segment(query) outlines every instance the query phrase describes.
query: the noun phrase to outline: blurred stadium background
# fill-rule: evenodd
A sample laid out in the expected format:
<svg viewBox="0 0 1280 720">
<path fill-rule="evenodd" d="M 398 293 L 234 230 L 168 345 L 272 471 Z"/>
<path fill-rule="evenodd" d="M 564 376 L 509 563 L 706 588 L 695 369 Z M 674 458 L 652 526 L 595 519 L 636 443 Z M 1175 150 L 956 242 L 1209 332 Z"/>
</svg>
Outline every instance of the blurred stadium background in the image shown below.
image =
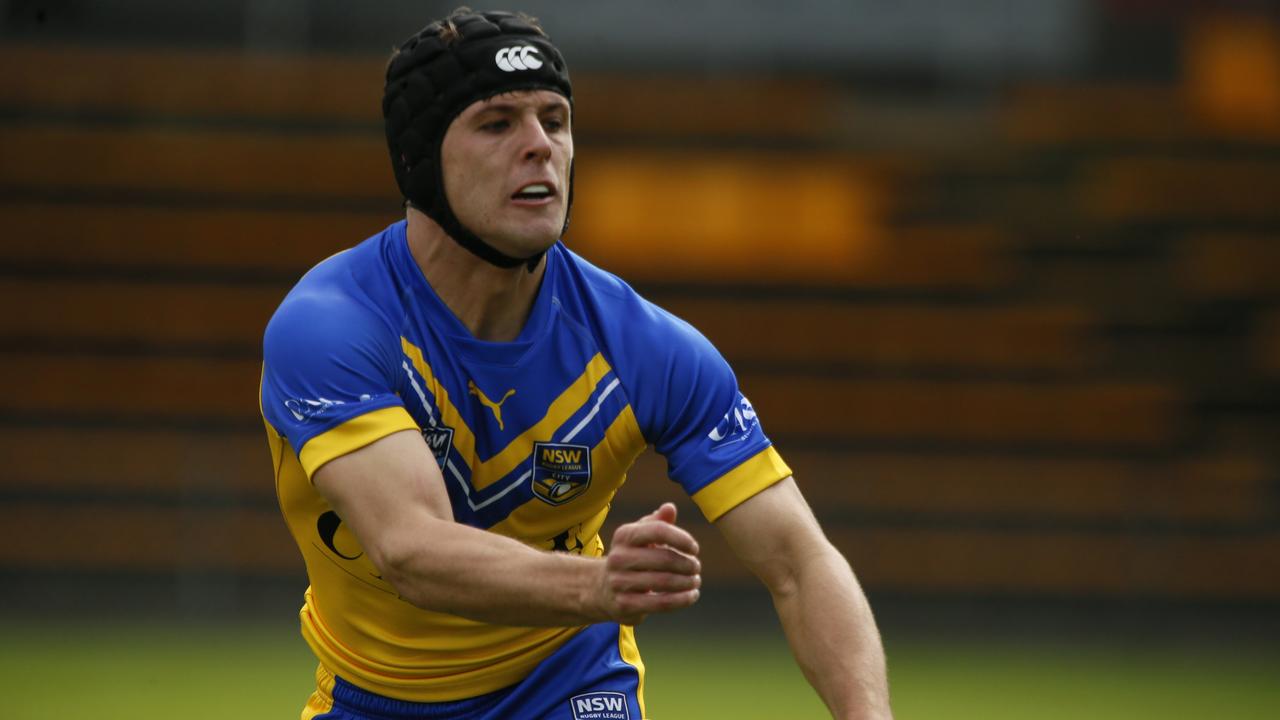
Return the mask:
<svg viewBox="0 0 1280 720">
<path fill-rule="evenodd" d="M 833 539 L 852 561 L 882 621 L 899 718 L 1264 718 L 1280 706 L 1280 15 L 1273 2 L 1170 0 L 963 0 L 585 3 L 528 0 L 518 7 L 542 19 L 570 60 L 576 88 L 577 195 L 569 244 L 701 328 L 725 352 Z M 303 568 L 277 510 L 256 402 L 262 327 L 287 288 L 314 262 L 375 232 L 401 214 L 380 131 L 381 70 L 391 46 L 455 3 L 194 0 L 0 1 L 0 374 L 0 512 L 0 680 L 8 718 L 296 717 L 314 669 L 296 628 Z M 681 616 L 654 618 L 639 631 L 650 667 L 650 709 L 656 718 L 822 716 L 789 659 L 765 597 L 706 525 L 694 523 L 708 555 L 704 602 Z M 615 520 L 644 512 L 675 493 L 658 459 L 646 457 L 618 498 Z"/>
</svg>

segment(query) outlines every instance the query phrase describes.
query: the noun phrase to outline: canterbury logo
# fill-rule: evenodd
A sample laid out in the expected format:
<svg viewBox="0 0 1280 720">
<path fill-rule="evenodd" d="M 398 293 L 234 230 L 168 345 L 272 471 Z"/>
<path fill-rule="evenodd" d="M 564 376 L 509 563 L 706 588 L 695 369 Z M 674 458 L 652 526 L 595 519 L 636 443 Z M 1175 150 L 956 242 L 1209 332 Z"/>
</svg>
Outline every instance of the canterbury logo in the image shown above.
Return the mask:
<svg viewBox="0 0 1280 720">
<path fill-rule="evenodd" d="M 516 46 L 504 48 L 498 51 L 495 57 L 495 62 L 500 69 L 506 72 L 511 72 L 525 70 L 535 70 L 542 67 L 543 62 L 538 56 L 538 51 L 534 46 Z"/>
<path fill-rule="evenodd" d="M 504 425 L 501 413 L 501 405 L 511 396 L 515 394 L 515 389 L 508 390 L 501 400 L 496 403 L 488 398 L 476 385 L 473 381 L 469 380 L 468 385 L 470 394 L 475 395 L 479 398 L 481 404 L 488 408 L 492 411 L 501 431 L 504 429 Z"/>
</svg>

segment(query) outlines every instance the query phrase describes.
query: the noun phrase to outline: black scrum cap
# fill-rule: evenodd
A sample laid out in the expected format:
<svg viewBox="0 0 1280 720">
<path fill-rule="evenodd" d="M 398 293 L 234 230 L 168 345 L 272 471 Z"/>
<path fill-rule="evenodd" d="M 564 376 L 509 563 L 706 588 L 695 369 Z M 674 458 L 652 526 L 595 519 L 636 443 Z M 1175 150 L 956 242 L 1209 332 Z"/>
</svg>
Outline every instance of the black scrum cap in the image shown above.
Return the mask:
<svg viewBox="0 0 1280 720">
<path fill-rule="evenodd" d="M 571 85 L 563 57 L 541 30 L 522 17 L 506 12 L 461 12 L 431 24 L 404 43 L 388 65 L 382 106 L 390 155 L 398 186 L 407 200 L 437 222 L 458 243 L 481 258 L 500 267 L 514 267 L 524 263 L 532 269 L 542 254 L 529 258 L 513 258 L 493 248 L 460 223 L 449 206 L 443 184 L 440 147 L 449 124 L 470 104 L 509 91 L 543 89 L 559 93 L 572 103 Z M 456 28 L 456 36 L 445 39 L 441 34 L 447 21 Z M 572 200 L 572 175 L 567 201 Z"/>
</svg>

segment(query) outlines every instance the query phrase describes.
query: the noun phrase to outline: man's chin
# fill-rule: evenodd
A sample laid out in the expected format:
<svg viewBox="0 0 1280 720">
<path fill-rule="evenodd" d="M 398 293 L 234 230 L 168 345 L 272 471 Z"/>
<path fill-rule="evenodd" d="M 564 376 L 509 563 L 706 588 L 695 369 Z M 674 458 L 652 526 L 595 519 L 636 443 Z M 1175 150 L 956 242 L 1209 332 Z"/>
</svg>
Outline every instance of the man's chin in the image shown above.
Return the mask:
<svg viewBox="0 0 1280 720">
<path fill-rule="evenodd" d="M 559 238 L 558 235 L 540 234 L 532 237 L 526 235 L 516 238 L 504 238 L 498 241 L 487 241 L 502 253 L 514 258 L 530 258 L 545 252 L 556 243 Z"/>
<path fill-rule="evenodd" d="M 539 227 L 532 227 L 526 225 L 513 232 L 499 235 L 490 242 L 503 253 L 513 257 L 530 257 L 545 252 L 558 241 L 563 224 L 555 225 L 549 222 L 538 223 Z"/>
</svg>

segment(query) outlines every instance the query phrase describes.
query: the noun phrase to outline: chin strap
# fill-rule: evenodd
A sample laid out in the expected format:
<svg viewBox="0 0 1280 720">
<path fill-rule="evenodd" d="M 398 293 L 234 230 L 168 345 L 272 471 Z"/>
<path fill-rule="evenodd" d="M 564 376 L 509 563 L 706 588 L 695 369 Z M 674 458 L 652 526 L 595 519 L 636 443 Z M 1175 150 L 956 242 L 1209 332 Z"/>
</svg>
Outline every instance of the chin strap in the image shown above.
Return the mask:
<svg viewBox="0 0 1280 720">
<path fill-rule="evenodd" d="M 439 213 L 440 217 L 417 206 L 410 201 L 406 201 L 405 205 L 423 212 L 437 222 L 449 237 L 462 247 L 481 259 L 495 266 L 506 269 L 514 268 L 524 264 L 529 273 L 533 272 L 546 253 L 546 249 L 526 258 L 517 258 L 503 253 L 484 241 L 460 223 L 451 211 Z"/>
</svg>

